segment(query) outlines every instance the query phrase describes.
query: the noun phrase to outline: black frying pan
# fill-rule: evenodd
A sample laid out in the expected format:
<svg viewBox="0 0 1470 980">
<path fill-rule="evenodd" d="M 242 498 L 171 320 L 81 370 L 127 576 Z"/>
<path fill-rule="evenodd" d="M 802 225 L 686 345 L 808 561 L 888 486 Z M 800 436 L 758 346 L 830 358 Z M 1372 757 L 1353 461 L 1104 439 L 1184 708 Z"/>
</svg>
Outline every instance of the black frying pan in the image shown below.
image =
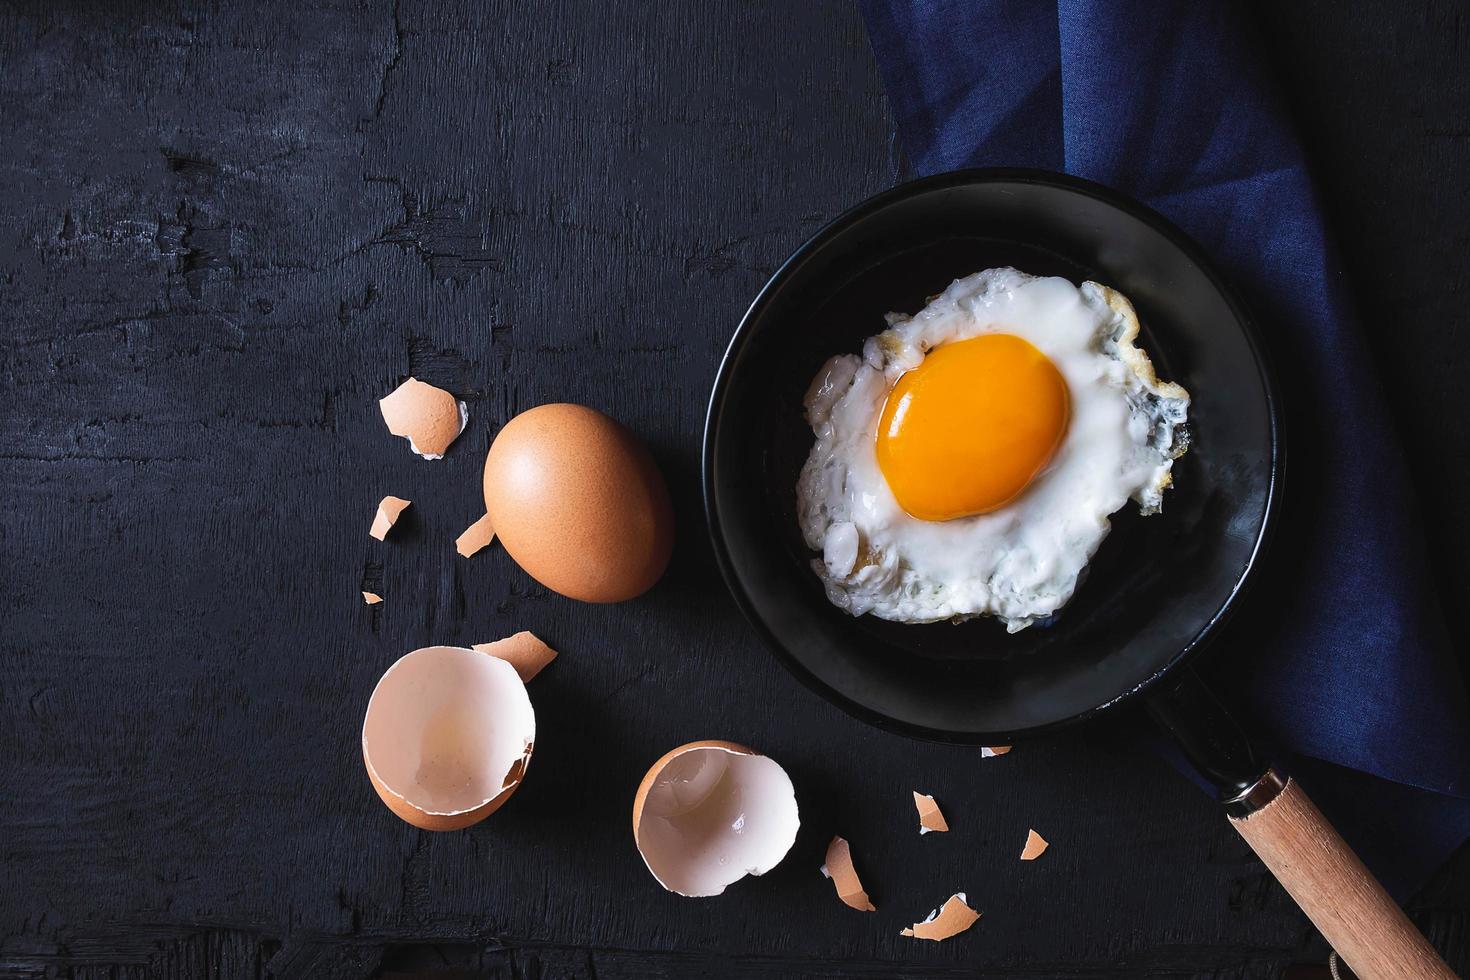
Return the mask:
<svg viewBox="0 0 1470 980">
<path fill-rule="evenodd" d="M 1453 976 L 1296 786 L 1269 769 L 1187 665 L 1227 617 L 1260 560 L 1279 506 L 1283 469 L 1282 419 L 1260 338 L 1240 305 L 1196 244 L 1155 213 L 1097 184 L 1040 171 L 978 170 L 947 174 L 906 184 L 863 203 L 816 234 L 782 266 L 758 296 L 731 341 L 712 392 L 704 444 L 704 495 L 714 548 L 729 588 L 768 646 L 807 685 L 864 721 L 918 738 L 998 745 L 1089 719 L 1129 700 L 1143 700 L 1218 788 L 1235 824 L 1359 976 Z M 913 626 L 848 615 L 828 604 L 797 526 L 795 485 L 813 438 L 802 416 L 803 394 L 822 363 L 833 354 L 857 351 L 889 311 L 914 312 L 955 278 L 995 265 L 1113 286 L 1133 301 L 1143 325 L 1142 342 L 1162 376 L 1190 390 L 1192 447 L 1177 463 L 1162 515 L 1139 517 L 1131 505 L 1119 514 L 1075 595 L 1051 625 L 1011 635 L 992 619 Z"/>
</svg>

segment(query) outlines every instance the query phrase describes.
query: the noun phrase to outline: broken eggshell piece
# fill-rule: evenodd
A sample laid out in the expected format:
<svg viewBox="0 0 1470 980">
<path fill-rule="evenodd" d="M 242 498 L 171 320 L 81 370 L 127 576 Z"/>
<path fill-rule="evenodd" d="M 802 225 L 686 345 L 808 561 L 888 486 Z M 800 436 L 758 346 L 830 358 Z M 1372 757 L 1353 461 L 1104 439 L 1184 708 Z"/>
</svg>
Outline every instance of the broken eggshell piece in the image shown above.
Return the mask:
<svg viewBox="0 0 1470 980">
<path fill-rule="evenodd" d="M 785 771 L 774 761 L 736 743 L 713 740 L 688 743 L 669 752 L 650 768 L 636 794 L 633 807 L 634 842 L 651 873 L 668 890 L 687 897 L 716 896 L 745 875 L 761 875 L 775 867 L 791 848 L 800 823 L 793 785 Z"/>
<path fill-rule="evenodd" d="M 511 664 L 523 682 L 528 683 L 558 656 L 557 652 L 529 631 L 520 631 L 512 636 L 488 643 L 474 644 L 473 649 L 501 659 Z"/>
<path fill-rule="evenodd" d="M 828 846 L 825 862 L 820 869 L 822 874 L 833 882 L 840 900 L 850 907 L 860 911 L 876 911 L 854 868 L 849 842 L 840 836 L 834 836 Z"/>
<path fill-rule="evenodd" d="M 949 830 L 946 819 L 932 795 L 925 795 L 913 790 L 913 796 L 920 822 L 920 827 L 919 831 L 921 835 L 933 832 L 945 832 Z"/>
<path fill-rule="evenodd" d="M 412 503 L 408 500 L 389 495 L 383 498 L 378 507 L 377 512 L 369 532 L 371 536 L 380 541 L 384 541 L 389 531 L 393 528 L 402 512 Z"/>
<path fill-rule="evenodd" d="M 967 899 L 964 892 L 958 892 L 946 901 L 940 909 L 932 911 L 926 919 L 900 931 L 903 936 L 933 941 L 943 941 L 968 929 L 980 918 L 980 914 L 967 905 Z"/>
<path fill-rule="evenodd" d="M 385 804 L 399 817 L 417 827 L 429 830 L 455 830 L 474 824 L 499 808 L 517 788 L 529 763 L 535 736 L 535 715 L 524 685 L 511 663 L 475 650 L 441 646 L 418 649 L 397 660 L 380 679 L 369 701 L 362 736 L 363 756 L 370 780 Z"/>
<path fill-rule="evenodd" d="M 485 514 L 459 535 L 455 542 L 457 552 L 463 557 L 470 557 L 489 545 L 494 537 L 494 527 L 489 515 Z"/>
<path fill-rule="evenodd" d="M 379 405 L 385 423 L 392 434 L 408 439 L 412 450 L 425 459 L 441 459 L 449 446 L 465 429 L 468 419 L 467 406 L 448 392 L 411 377 L 380 401 Z"/>
</svg>

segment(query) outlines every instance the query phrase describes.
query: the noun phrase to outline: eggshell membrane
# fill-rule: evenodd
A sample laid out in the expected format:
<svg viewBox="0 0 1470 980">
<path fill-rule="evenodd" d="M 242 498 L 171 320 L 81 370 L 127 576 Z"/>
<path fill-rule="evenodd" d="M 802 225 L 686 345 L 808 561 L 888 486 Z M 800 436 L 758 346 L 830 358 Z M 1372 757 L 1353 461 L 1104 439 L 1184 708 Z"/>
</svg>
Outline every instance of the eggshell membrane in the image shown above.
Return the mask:
<svg viewBox="0 0 1470 980">
<path fill-rule="evenodd" d="M 774 868 L 791 848 L 800 823 L 793 785 L 784 770 L 772 760 L 732 741 L 709 740 L 688 743 L 667 753 L 650 768 L 639 787 L 633 805 L 634 840 L 650 872 L 667 890 L 689 897 L 713 897 L 747 874 L 760 875 Z"/>
<path fill-rule="evenodd" d="M 381 678 L 368 704 L 362 735 L 363 758 L 371 783 L 389 809 L 410 824 L 428 830 L 454 830 L 472 825 L 497 810 L 517 788 L 529 763 L 535 736 L 535 715 L 524 686 L 511 663 L 472 649 L 440 646 L 416 650 L 399 659 Z"/>
<path fill-rule="evenodd" d="M 592 408 L 569 404 L 547 404 L 515 416 L 497 435 L 487 455 L 483 481 L 487 513 L 505 550 L 534 579 L 560 594 L 584 601 L 604 603 L 630 599 L 649 589 L 663 574 L 673 547 L 673 520 L 667 489 L 648 449 L 622 425 Z"/>
<path fill-rule="evenodd" d="M 391 434 L 407 438 L 414 452 L 426 459 L 440 459 L 466 426 L 468 417 L 467 407 L 448 392 L 411 377 L 380 401 L 380 411 Z"/>
</svg>

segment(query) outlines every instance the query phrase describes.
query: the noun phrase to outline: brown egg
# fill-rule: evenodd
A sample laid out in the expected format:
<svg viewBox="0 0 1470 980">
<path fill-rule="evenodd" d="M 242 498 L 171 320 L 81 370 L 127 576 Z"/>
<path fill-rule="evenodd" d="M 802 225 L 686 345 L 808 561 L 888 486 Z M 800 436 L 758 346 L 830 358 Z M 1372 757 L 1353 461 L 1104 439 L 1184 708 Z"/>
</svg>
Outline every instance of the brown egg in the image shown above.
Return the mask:
<svg viewBox="0 0 1470 980">
<path fill-rule="evenodd" d="M 584 406 L 563 403 L 538 406 L 515 417 L 499 432 L 488 453 L 484 474 L 486 511 L 505 550 L 530 575 L 545 586 L 568 597 L 591 602 L 615 602 L 635 597 L 650 588 L 664 572 L 672 550 L 673 520 L 666 486 L 648 450 L 632 433 L 607 416 Z"/>
</svg>

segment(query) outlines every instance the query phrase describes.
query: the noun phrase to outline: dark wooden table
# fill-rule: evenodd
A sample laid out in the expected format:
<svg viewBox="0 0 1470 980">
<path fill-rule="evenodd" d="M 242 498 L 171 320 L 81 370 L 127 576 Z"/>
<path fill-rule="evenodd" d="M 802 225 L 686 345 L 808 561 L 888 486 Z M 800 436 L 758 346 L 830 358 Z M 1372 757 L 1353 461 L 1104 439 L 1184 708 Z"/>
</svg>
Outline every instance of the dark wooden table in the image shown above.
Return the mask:
<svg viewBox="0 0 1470 980">
<path fill-rule="evenodd" d="M 1207 977 L 1276 978 L 1288 964 L 1323 961 L 1323 945 L 1202 794 L 1107 728 L 1024 746 L 1000 760 L 877 734 L 803 690 L 762 651 L 717 580 L 698 507 L 697 457 L 706 392 L 733 324 L 774 265 L 821 223 L 906 174 L 857 10 L 846 3 L 311 2 L 275 5 L 49 0 L 0 6 L 0 874 L 0 975 L 91 978 L 399 975 L 516 977 Z M 1445 601 L 1462 607 L 1470 590 L 1464 330 L 1470 305 L 1470 13 L 1462 2 L 1261 4 L 1266 41 L 1314 157 L 1420 488 Z M 671 481 L 682 535 L 671 574 L 647 597 L 615 608 L 578 605 L 538 588 L 497 549 L 460 560 L 451 541 L 478 513 L 482 455 L 497 427 L 522 408 L 564 398 L 601 407 L 646 435 Z M 423 834 L 393 819 L 370 791 L 358 755 L 359 724 L 371 685 L 394 658 L 420 645 L 482 641 L 532 628 L 564 652 L 533 688 L 541 735 L 527 783 L 505 810 L 467 833 Z M 710 901 L 663 893 L 641 865 L 629 835 L 629 802 L 644 768 L 667 748 L 700 736 L 747 740 L 782 761 L 798 785 L 804 830 L 783 865 Z M 408 373 L 449 388 L 468 401 L 472 425 L 443 462 L 423 463 L 384 432 L 375 401 Z M 1462 968 L 1470 966 L 1470 859 L 1461 854 L 1411 905 L 1416 919 Z M 852 839 L 881 911 L 868 917 L 840 906 L 816 868 L 834 831 Z M 907 941 L 897 931 L 959 888 L 985 913 L 972 933 L 941 946 Z M 908 793 L 917 787 L 942 799 L 954 832 L 919 839 Z M 365 535 L 377 499 L 391 492 L 415 504 L 386 545 Z M 1021 868 L 1014 856 L 1030 825 L 1053 841 L 1044 860 Z"/>
</svg>

